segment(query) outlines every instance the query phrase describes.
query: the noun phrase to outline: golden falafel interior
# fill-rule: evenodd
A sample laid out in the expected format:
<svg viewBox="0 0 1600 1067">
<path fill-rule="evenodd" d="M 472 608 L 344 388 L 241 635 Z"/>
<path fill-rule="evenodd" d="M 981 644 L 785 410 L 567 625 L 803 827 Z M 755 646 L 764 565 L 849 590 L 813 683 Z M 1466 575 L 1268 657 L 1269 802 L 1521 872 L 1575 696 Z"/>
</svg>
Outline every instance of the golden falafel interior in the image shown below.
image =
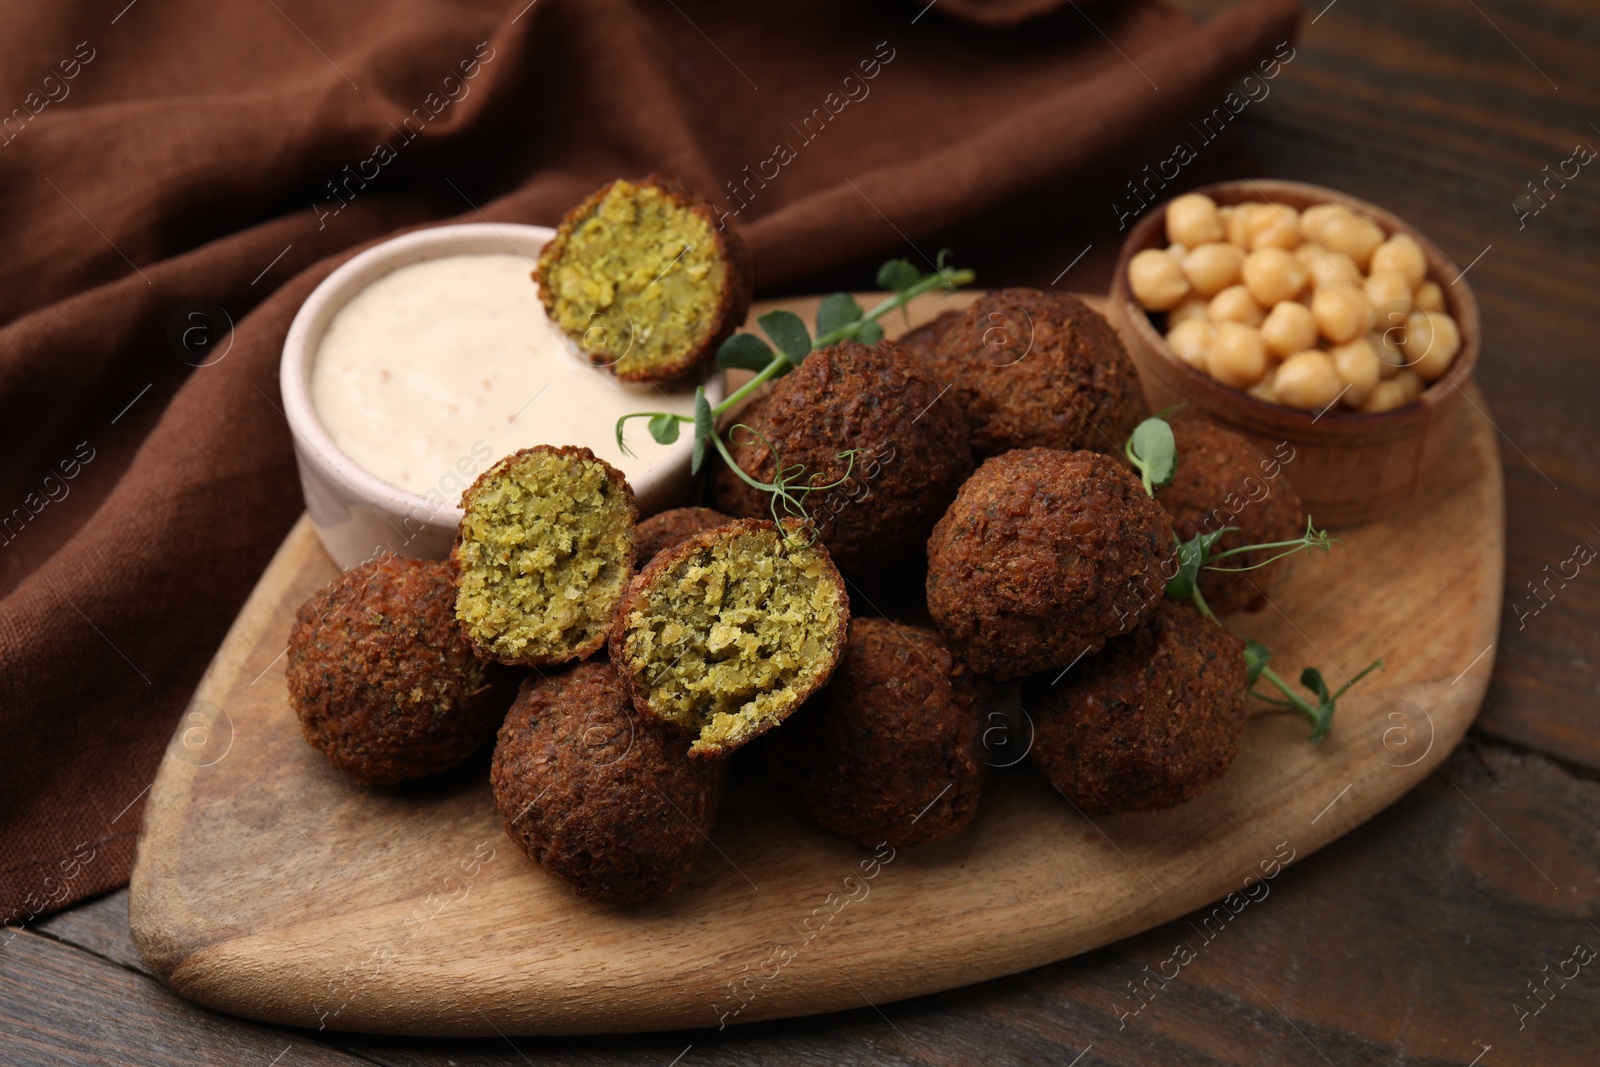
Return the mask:
<svg viewBox="0 0 1600 1067">
<path fill-rule="evenodd" d="M 631 575 L 632 511 L 625 487 L 614 482 L 602 462 L 549 451 L 532 451 L 520 456 L 498 476 L 472 489 L 460 529 L 456 614 L 474 641 L 505 663 L 558 663 L 603 639 Z"/>
<path fill-rule="evenodd" d="M 731 281 L 711 220 L 659 186 L 617 180 L 571 233 L 558 260 L 539 265 L 553 291 L 552 318 L 592 362 L 611 365 L 622 376 L 680 363 L 688 353 L 705 344 L 718 325 L 715 314 Z"/>
<path fill-rule="evenodd" d="M 768 526 L 708 538 L 645 587 L 643 603 L 626 615 L 625 663 L 647 695 L 646 705 L 658 716 L 697 736 L 689 751 L 697 755 L 723 755 L 780 722 L 827 677 L 836 662 L 848 619 L 848 607 L 836 572 L 821 550 L 782 541 L 776 529 Z"/>
</svg>

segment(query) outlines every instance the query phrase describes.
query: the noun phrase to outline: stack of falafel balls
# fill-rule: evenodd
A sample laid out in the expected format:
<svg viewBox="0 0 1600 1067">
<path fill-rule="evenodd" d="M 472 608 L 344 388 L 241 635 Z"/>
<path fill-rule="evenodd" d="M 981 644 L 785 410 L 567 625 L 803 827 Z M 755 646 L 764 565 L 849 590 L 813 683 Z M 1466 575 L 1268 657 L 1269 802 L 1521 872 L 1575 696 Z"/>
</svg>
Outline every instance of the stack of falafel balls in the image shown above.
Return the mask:
<svg viewBox="0 0 1600 1067">
<path fill-rule="evenodd" d="M 1013 764 L 1017 748 L 1084 814 L 1160 810 L 1200 795 L 1234 760 L 1247 713 L 1244 643 L 1188 605 L 1163 599 L 1178 538 L 1232 525 L 1216 549 L 1293 538 L 1304 525 L 1299 502 L 1279 473 L 1269 494 L 1235 505 L 1269 466 L 1246 439 L 1196 419 L 1176 421 L 1177 473 L 1152 499 L 1122 457 L 1125 440 L 1147 413 L 1136 372 L 1116 333 L 1099 314 L 1067 294 L 1015 289 L 995 291 L 888 344 L 841 343 L 817 350 L 725 426 L 732 456 L 754 482 L 803 468 L 809 523 L 773 519 L 772 498 L 719 463 L 706 488 L 715 507 L 674 509 L 642 520 L 623 474 L 582 447 L 537 446 L 500 459 L 464 493 L 458 540 L 446 562 L 382 556 L 349 571 L 300 608 L 290 637 L 287 687 L 307 740 L 360 783 L 386 786 L 458 767 L 494 741 L 490 778 L 505 829 L 533 861 L 581 895 L 636 905 L 677 889 L 709 839 L 733 759 L 758 761 L 801 818 L 867 848 L 903 848 L 957 835 L 973 821 L 990 764 Z M 631 381 L 680 373 L 710 355 L 749 310 L 748 258 L 703 202 L 676 184 L 654 178 L 610 184 L 569 213 L 534 274 L 552 321 L 588 322 L 598 306 L 631 325 L 669 315 L 673 345 L 583 354 Z M 1265 596 L 1266 571 L 1202 576 L 1204 593 L 1217 612 L 1252 608 Z M 683 242 L 718 246 L 681 293 L 657 283 Z M 1025 723 L 989 710 L 993 684 L 1019 681 Z M 716 314 L 683 314 L 686 300 Z"/>
</svg>

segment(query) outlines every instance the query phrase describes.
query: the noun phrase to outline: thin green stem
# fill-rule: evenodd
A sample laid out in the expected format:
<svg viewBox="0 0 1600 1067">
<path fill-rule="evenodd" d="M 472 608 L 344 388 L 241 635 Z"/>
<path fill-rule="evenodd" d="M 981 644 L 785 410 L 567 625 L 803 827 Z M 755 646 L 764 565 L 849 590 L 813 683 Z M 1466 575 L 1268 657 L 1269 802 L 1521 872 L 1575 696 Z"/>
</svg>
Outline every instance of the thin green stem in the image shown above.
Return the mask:
<svg viewBox="0 0 1600 1067">
<path fill-rule="evenodd" d="M 713 408 L 713 415 L 722 415 L 773 378 L 779 375 L 791 362 L 787 356 L 780 352 L 775 354 L 772 361 L 749 381 Z"/>
<path fill-rule="evenodd" d="M 1312 707 L 1302 698 L 1269 666 L 1263 666 L 1259 675 L 1266 679 L 1288 698 L 1288 706 L 1300 711 L 1317 730 L 1321 730 L 1325 725 L 1318 710 Z M 1269 699 L 1258 695 L 1258 699 Z"/>
</svg>

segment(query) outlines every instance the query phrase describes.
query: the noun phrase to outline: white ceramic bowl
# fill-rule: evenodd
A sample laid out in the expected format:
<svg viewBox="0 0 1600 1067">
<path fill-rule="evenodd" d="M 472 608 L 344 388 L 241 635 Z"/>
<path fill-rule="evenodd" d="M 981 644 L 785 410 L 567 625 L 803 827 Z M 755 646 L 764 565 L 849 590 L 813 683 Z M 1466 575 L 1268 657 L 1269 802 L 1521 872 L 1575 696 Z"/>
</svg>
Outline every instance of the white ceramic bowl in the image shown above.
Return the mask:
<svg viewBox="0 0 1600 1067">
<path fill-rule="evenodd" d="M 340 568 L 347 569 L 385 551 L 416 558 L 444 558 L 452 544 L 462 513 L 460 507 L 443 507 L 373 475 L 340 449 L 321 421 L 311 398 L 310 379 L 317 351 L 330 322 L 351 298 L 376 280 L 400 268 L 445 255 L 506 253 L 508 244 L 516 253 L 535 258 L 555 232 L 547 227 L 496 223 L 452 225 L 420 230 L 386 241 L 352 258 L 327 277 L 303 303 L 286 336 L 280 368 L 280 385 L 308 512 L 322 544 Z M 646 442 L 656 459 L 641 476 L 629 478 L 642 515 L 687 502 L 692 486 L 689 463 L 693 434 L 684 434 L 670 447 Z M 713 404 L 724 395 L 723 374 L 712 372 L 704 384 Z M 573 373 L 594 373 L 573 356 Z"/>
</svg>

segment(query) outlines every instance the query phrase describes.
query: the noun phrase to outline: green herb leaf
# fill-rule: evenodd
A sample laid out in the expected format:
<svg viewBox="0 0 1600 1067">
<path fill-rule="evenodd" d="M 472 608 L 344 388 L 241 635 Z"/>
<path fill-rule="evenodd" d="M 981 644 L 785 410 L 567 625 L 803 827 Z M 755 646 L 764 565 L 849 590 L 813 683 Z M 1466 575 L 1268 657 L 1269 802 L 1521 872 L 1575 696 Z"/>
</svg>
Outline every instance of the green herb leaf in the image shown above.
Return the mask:
<svg viewBox="0 0 1600 1067">
<path fill-rule="evenodd" d="M 1153 417 L 1145 420 L 1137 426 L 1129 441 L 1129 455 L 1140 468 L 1147 490 L 1169 483 L 1175 470 L 1176 458 L 1175 440 L 1170 424 L 1161 418 Z"/>
<path fill-rule="evenodd" d="M 849 293 L 837 292 L 828 296 L 821 302 L 817 314 L 817 330 L 818 336 L 830 333 L 862 318 L 864 311 Z"/>
<path fill-rule="evenodd" d="M 1315 694 L 1320 702 L 1325 705 L 1329 702 L 1329 690 L 1319 670 L 1313 667 L 1308 667 L 1303 670 L 1300 679 L 1300 684 Z"/>
<path fill-rule="evenodd" d="M 794 363 L 800 364 L 812 349 L 811 337 L 802 319 L 791 311 L 775 310 L 760 316 L 757 321 L 762 329 L 777 347 Z"/>
<path fill-rule="evenodd" d="M 717 366 L 726 369 L 744 369 L 758 372 L 766 368 L 775 356 L 772 348 L 755 335 L 747 333 L 735 333 L 724 341 L 719 347 L 716 358 Z"/>
<path fill-rule="evenodd" d="M 712 410 L 703 386 L 698 386 L 696 390 L 694 415 L 695 433 L 692 452 L 691 473 L 697 474 L 703 463 L 707 443 L 715 437 L 715 428 Z"/>
<path fill-rule="evenodd" d="M 1180 544 L 1178 550 L 1179 570 L 1169 581 L 1165 588 L 1165 596 L 1180 600 L 1190 598 L 1196 590 L 1199 572 L 1216 541 L 1233 527 L 1224 527 L 1214 532 L 1198 534 L 1188 542 Z"/>
<path fill-rule="evenodd" d="M 1247 637 L 1244 655 L 1247 669 L 1247 687 L 1253 687 L 1272 658 L 1272 652 L 1264 645 L 1255 639 Z"/>
<path fill-rule="evenodd" d="M 652 417 L 648 424 L 649 431 L 656 442 L 664 445 L 671 444 L 679 438 L 679 421 L 672 414 L 662 413 Z"/>
<path fill-rule="evenodd" d="M 879 343 L 884 338 L 884 331 L 881 325 L 875 320 L 868 320 L 861 323 L 855 330 L 855 339 L 861 343 L 869 345 Z"/>
<path fill-rule="evenodd" d="M 901 292 L 909 288 L 920 280 L 920 272 L 908 261 L 904 259 L 887 261 L 880 267 L 876 280 L 879 287 Z"/>
</svg>

